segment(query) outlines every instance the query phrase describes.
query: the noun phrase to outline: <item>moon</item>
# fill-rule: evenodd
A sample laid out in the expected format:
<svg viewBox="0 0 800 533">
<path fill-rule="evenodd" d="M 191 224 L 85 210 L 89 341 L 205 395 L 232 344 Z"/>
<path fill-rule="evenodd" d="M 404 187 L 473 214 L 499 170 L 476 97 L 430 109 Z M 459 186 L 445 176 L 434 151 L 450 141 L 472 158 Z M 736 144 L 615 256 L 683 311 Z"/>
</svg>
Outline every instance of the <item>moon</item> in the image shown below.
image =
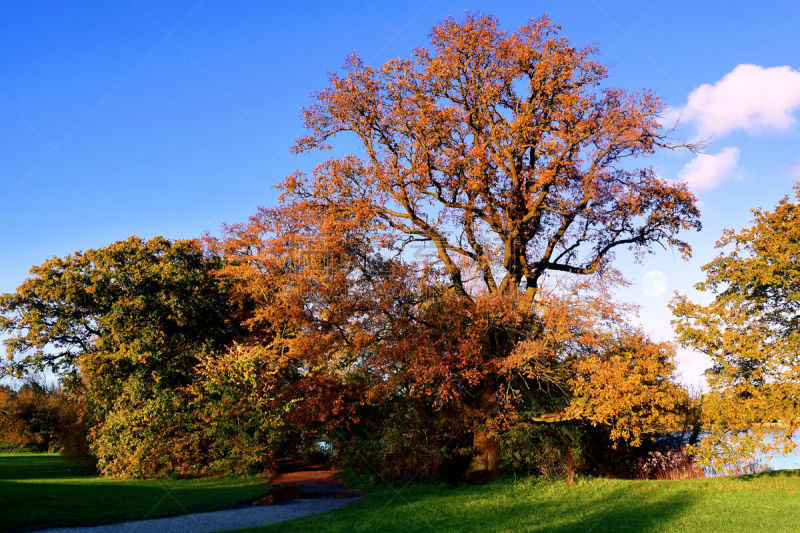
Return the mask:
<svg viewBox="0 0 800 533">
<path fill-rule="evenodd" d="M 642 287 L 644 292 L 647 296 L 655 298 L 663 295 L 667 289 L 667 278 L 660 270 L 651 270 L 644 275 L 642 279 Z"/>
</svg>

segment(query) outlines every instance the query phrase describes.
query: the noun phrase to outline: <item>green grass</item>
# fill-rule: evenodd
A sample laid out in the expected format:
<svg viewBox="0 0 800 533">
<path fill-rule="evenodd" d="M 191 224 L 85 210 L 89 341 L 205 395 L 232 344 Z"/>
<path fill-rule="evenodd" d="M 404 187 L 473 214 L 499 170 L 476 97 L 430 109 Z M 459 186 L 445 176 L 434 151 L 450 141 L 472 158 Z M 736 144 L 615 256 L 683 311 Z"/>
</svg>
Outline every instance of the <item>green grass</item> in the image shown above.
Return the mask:
<svg viewBox="0 0 800 533">
<path fill-rule="evenodd" d="M 0 531 L 23 530 L 55 526 L 88 525 L 156 517 L 222 508 L 253 500 L 269 492 L 267 480 L 262 477 L 240 478 L 214 478 L 187 480 L 123 480 L 98 477 L 84 467 L 69 463 L 56 454 L 19 453 L 15 454 L 0 454 Z"/>
<path fill-rule="evenodd" d="M 373 485 L 361 501 L 325 514 L 250 530 L 264 532 L 321 531 L 325 532 L 394 531 L 409 533 L 416 531 L 539 531 L 557 532 L 580 531 L 695 531 L 699 532 L 736 531 L 796 531 L 800 522 L 800 471 L 786 471 L 741 477 L 674 481 L 633 481 L 585 478 L 572 484 L 562 481 L 501 479 L 482 486 L 416 485 L 403 488 Z M 53 454 L 0 454 L 0 531 L 31 529 L 52 526 L 87 525 L 171 515 L 226 507 L 257 498 L 269 492 L 265 478 L 227 478 L 154 481 L 104 479 Z"/>
<path fill-rule="evenodd" d="M 579 480 L 572 485 L 564 481 L 527 481 L 499 480 L 483 486 L 418 485 L 406 488 L 375 487 L 360 501 L 329 513 L 245 531 L 274 532 L 360 532 L 472 531 L 491 532 L 526 531 L 569 532 L 646 531 L 737 532 L 763 531 L 768 532 L 797 531 L 800 526 L 800 470 L 730 478 L 669 481 L 632 481 L 591 478 Z"/>
</svg>

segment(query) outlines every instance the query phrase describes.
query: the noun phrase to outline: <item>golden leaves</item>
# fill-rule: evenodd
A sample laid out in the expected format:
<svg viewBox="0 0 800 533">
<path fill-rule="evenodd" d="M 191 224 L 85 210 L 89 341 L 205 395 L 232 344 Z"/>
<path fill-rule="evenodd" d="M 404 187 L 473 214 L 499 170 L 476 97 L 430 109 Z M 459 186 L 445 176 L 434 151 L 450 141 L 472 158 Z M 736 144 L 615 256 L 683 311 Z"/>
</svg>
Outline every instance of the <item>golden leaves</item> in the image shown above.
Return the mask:
<svg viewBox="0 0 800 533">
<path fill-rule="evenodd" d="M 700 453 L 708 461 L 717 453 L 725 460 L 732 459 L 726 450 L 743 450 L 749 453 L 790 437 L 800 422 L 800 263 L 800 186 L 796 186 L 796 199 L 783 198 L 772 211 L 755 209 L 753 223 L 740 231 L 726 230 L 718 243 L 720 255 L 703 267 L 707 278 L 696 288 L 715 297 L 708 305 L 696 304 L 684 296 L 677 296 L 671 305 L 675 318 L 676 331 L 681 342 L 702 352 L 711 358 L 712 366 L 706 374 L 711 391 L 704 401 L 704 414 L 716 435 Z M 765 424 L 778 424 L 768 442 L 763 442 Z"/>
</svg>

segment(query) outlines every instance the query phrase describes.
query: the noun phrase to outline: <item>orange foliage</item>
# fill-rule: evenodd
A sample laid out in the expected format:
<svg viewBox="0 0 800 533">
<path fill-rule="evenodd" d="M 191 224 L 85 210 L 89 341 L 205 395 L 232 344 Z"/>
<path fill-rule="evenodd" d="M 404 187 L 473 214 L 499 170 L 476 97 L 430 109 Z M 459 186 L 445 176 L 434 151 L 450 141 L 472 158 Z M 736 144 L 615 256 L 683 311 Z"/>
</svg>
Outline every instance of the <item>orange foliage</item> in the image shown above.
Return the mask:
<svg viewBox="0 0 800 533">
<path fill-rule="evenodd" d="M 629 169 L 625 161 L 672 145 L 659 124 L 662 105 L 655 95 L 602 87 L 607 69 L 592 59 L 595 49 L 573 47 L 546 18 L 536 19 L 512 34 L 501 31 L 493 17 L 469 14 L 462 23 L 449 18 L 432 30 L 432 49 L 418 48 L 411 60 L 397 59 L 376 68 L 350 56 L 344 75 L 335 75 L 303 114 L 309 134 L 296 141 L 296 151 L 327 147 L 342 133 L 354 134 L 362 154 L 329 159 L 309 178 L 295 173 L 284 182 L 281 206 L 262 210 L 247 223 L 229 227 L 226 239 L 213 243 L 229 261 L 224 273 L 252 305 L 248 322 L 256 342 L 269 346 L 273 358 L 286 368 L 288 395 L 301 406 L 294 414 L 332 431 L 369 423 L 364 417 L 401 398 L 435 418 L 446 416 L 454 439 L 473 433 L 473 470 L 495 471 L 499 465 L 496 438 L 519 408 L 556 411 L 615 427 L 613 436 L 635 440 L 664 420 L 662 412 L 671 409 L 671 348 L 651 343 L 624 328 L 624 312 L 608 299 L 609 287 L 620 280 L 610 265 L 615 250 L 627 247 L 639 257 L 655 245 L 672 246 L 688 256 L 690 247 L 677 237 L 681 230 L 700 228 L 695 200 L 685 186 L 658 178 L 650 168 Z M 423 243 L 431 245 L 431 262 L 421 261 L 413 252 Z M 546 289 L 548 278 L 568 288 Z M 574 275 L 587 277 L 585 282 L 567 282 Z"/>
</svg>

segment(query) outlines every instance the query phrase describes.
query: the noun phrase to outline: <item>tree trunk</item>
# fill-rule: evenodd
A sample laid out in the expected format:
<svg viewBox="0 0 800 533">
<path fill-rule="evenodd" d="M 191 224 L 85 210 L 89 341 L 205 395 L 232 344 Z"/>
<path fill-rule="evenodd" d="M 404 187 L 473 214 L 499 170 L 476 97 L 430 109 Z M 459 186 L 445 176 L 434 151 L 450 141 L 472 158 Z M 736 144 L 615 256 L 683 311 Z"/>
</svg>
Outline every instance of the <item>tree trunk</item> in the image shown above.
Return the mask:
<svg viewBox="0 0 800 533">
<path fill-rule="evenodd" d="M 485 429 L 475 429 L 473 439 L 473 454 L 471 462 L 467 469 L 465 476 L 469 482 L 484 482 L 494 477 L 499 473 L 500 461 L 500 454 L 497 441 L 495 437 L 489 435 Z"/>
<path fill-rule="evenodd" d="M 478 398 L 477 407 L 480 413 L 478 424 L 473 431 L 473 454 L 472 459 L 466 471 L 465 476 L 470 482 L 484 482 L 496 476 L 499 472 L 501 458 L 497 439 L 486 430 L 485 423 L 496 407 L 494 400 L 492 383 L 486 383 L 481 388 Z"/>
</svg>

